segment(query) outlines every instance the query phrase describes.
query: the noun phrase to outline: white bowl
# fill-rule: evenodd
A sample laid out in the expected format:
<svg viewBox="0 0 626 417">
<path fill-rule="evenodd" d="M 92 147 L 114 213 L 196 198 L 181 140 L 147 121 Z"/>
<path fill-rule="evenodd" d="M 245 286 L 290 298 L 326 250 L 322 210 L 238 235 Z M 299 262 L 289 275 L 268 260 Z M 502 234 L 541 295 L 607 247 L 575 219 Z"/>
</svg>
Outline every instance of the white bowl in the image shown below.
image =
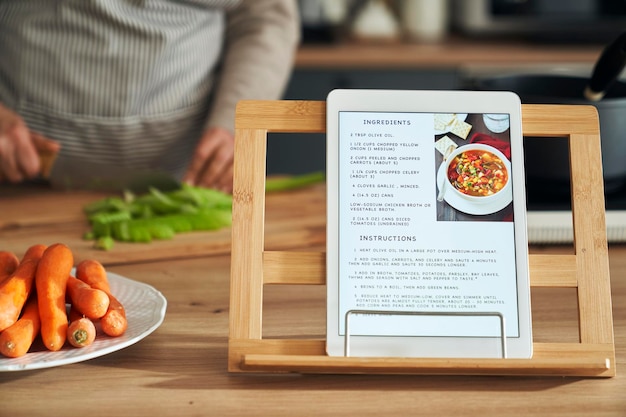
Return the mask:
<svg viewBox="0 0 626 417">
<path fill-rule="evenodd" d="M 467 145 L 459 146 L 451 153 L 444 163 L 444 181 L 447 181 L 445 193 L 454 193 L 458 196 L 463 199 L 476 204 L 488 204 L 505 196 L 510 194 L 511 184 L 511 167 L 510 162 L 502 152 L 492 146 L 481 144 L 469 144 Z M 497 192 L 488 196 L 474 196 L 463 193 L 456 188 L 450 181 L 447 175 L 450 163 L 461 153 L 472 150 L 485 151 L 493 154 L 502 160 L 507 171 L 507 180 L 503 188 Z"/>
</svg>

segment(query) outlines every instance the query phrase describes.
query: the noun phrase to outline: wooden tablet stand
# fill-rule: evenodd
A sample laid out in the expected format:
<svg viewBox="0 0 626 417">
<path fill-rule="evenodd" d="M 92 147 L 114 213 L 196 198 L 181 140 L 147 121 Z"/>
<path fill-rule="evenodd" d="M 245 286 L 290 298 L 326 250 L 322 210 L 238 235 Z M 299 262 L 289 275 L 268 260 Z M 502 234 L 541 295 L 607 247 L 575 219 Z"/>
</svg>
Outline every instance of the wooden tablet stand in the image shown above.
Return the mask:
<svg viewBox="0 0 626 417">
<path fill-rule="evenodd" d="M 565 376 L 611 377 L 616 375 L 612 311 L 598 114 L 593 106 L 551 105 L 523 105 L 522 125 L 525 137 L 569 137 L 570 152 L 574 247 L 574 255 L 530 254 L 531 287 L 564 287 L 577 288 L 579 323 L 579 343 L 533 343 L 534 353 L 532 359 L 487 359 L 364 357 L 330 357 L 325 354 L 325 339 L 263 339 L 262 331 L 263 287 L 270 284 L 325 285 L 325 252 L 289 252 L 264 250 L 266 149 L 268 132 L 324 133 L 326 129 L 326 105 L 320 101 L 241 101 L 237 107 L 234 176 L 228 365 L 230 372 L 366 373 L 408 374 L 546 375 Z"/>
</svg>

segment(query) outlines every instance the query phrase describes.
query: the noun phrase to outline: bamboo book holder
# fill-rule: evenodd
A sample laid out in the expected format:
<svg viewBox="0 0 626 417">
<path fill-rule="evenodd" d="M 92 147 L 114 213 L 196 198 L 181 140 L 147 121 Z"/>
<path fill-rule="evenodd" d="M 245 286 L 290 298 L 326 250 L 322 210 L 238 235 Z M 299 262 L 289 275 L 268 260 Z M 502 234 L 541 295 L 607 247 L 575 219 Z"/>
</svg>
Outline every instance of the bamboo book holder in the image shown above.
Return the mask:
<svg viewBox="0 0 626 417">
<path fill-rule="evenodd" d="M 574 238 L 574 255 L 530 254 L 531 287 L 564 287 L 577 288 L 579 342 L 534 343 L 534 356 L 530 359 L 487 359 L 364 357 L 330 357 L 325 354 L 325 339 L 264 339 L 262 333 L 263 285 L 280 284 L 307 285 L 325 285 L 325 252 L 264 251 L 265 180 L 267 132 L 324 133 L 326 128 L 326 107 L 323 101 L 241 101 L 237 107 L 234 176 L 228 365 L 229 372 L 365 373 L 380 374 L 423 374 L 534 375 L 615 377 L 615 354 L 604 204 L 603 181 L 598 114 L 593 106 L 551 105 L 523 105 L 522 125 L 525 137 L 569 137 Z"/>
</svg>

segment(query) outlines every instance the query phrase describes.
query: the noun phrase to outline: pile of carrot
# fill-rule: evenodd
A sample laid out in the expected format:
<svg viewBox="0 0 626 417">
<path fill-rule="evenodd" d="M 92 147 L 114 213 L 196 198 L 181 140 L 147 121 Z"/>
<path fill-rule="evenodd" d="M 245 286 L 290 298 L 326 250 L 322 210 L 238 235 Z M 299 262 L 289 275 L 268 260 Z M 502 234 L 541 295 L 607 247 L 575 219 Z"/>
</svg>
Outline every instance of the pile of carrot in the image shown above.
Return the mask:
<svg viewBox="0 0 626 417">
<path fill-rule="evenodd" d="M 111 293 L 105 268 L 99 261 L 91 259 L 79 262 L 76 266 L 75 275 L 71 275 L 75 257 L 69 247 L 61 243 L 56 243 L 49 246 L 38 244 L 31 246 L 20 259 L 11 251 L 0 251 L 0 354 L 13 358 L 25 355 L 31 348 L 37 337 L 40 336 L 44 346 L 51 351 L 58 351 L 67 343 L 75 347 L 83 347 L 91 345 L 96 337 L 96 322 L 105 335 L 115 337 L 122 335 L 126 330 L 128 325 L 123 305 Z"/>
</svg>

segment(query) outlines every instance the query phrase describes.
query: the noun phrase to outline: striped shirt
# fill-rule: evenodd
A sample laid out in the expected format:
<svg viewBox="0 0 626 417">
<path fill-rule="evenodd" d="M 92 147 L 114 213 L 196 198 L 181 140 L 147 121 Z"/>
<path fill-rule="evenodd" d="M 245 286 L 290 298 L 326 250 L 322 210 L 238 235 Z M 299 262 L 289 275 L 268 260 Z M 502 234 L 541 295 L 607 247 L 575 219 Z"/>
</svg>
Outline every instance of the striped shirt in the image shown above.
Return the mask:
<svg viewBox="0 0 626 417">
<path fill-rule="evenodd" d="M 20 114 L 30 129 L 62 143 L 62 149 L 52 174 L 53 182 L 66 182 L 73 177 L 101 177 L 115 171 L 116 167 L 142 170 L 159 169 L 181 177 L 203 130 L 209 125 L 233 129 L 234 107 L 238 99 L 249 98 L 278 99 L 287 81 L 298 36 L 296 6 L 287 0 L 0 0 L 0 102 Z"/>
</svg>

